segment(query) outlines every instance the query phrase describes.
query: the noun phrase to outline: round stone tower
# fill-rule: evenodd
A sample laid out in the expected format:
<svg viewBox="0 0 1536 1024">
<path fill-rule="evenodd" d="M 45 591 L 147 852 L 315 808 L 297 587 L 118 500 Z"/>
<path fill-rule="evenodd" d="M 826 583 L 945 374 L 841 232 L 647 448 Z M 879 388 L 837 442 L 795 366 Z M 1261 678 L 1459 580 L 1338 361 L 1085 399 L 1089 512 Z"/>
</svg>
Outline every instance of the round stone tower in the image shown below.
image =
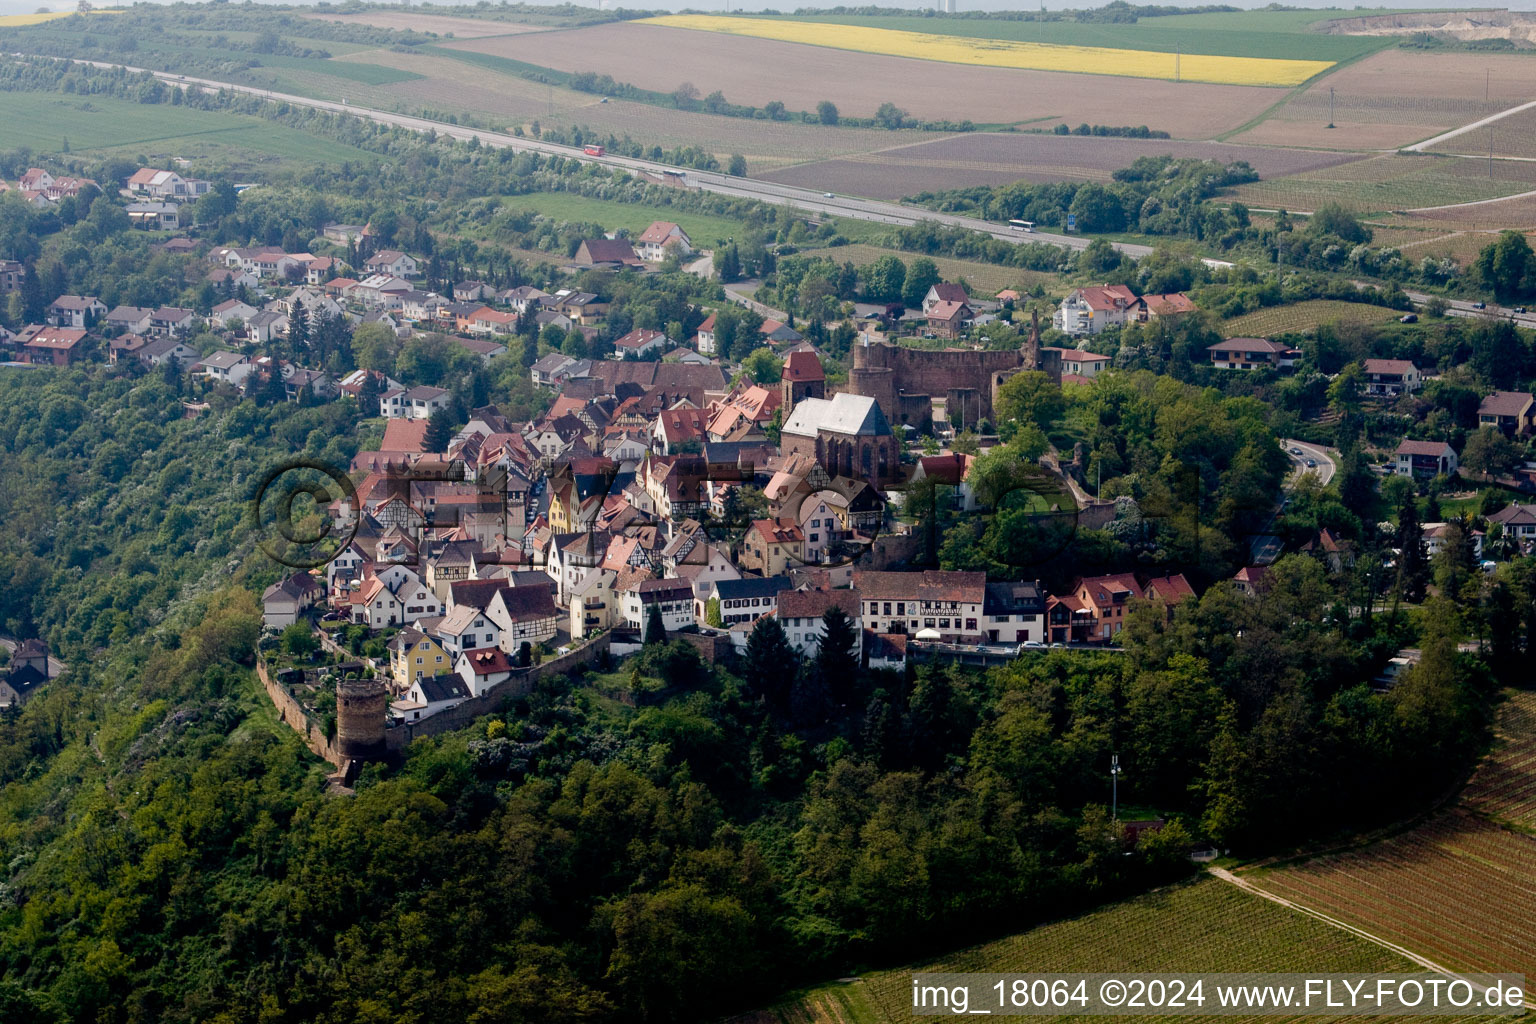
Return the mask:
<svg viewBox="0 0 1536 1024">
<path fill-rule="evenodd" d="M 891 346 L 884 343 L 871 344 L 856 344 L 851 347 L 852 365 L 849 371 L 847 391 L 852 394 L 875 399 L 889 423 L 895 425 L 904 422 L 901 417 L 894 369 L 890 365 Z"/>
<path fill-rule="evenodd" d="M 341 756 L 355 760 L 383 760 L 386 754 L 385 726 L 390 692 L 380 679 L 345 679 L 337 682 L 337 745 Z"/>
</svg>

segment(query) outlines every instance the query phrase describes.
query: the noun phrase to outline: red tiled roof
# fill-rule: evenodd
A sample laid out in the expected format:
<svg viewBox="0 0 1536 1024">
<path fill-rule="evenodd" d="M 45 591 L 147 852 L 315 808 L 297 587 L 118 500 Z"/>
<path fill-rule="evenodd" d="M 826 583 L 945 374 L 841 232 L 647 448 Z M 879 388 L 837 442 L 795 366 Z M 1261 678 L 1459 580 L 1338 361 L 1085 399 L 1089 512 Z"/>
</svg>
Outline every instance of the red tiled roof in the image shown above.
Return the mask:
<svg viewBox="0 0 1536 1024">
<path fill-rule="evenodd" d="M 790 352 L 785 361 L 781 375 L 782 379 L 797 382 L 825 381 L 824 369 L 815 352 L 803 350 Z"/>
<path fill-rule="evenodd" d="M 429 421 L 422 420 L 390 419 L 387 423 L 380 449 L 381 452 L 422 453 L 426 452 L 425 441 Z"/>
<path fill-rule="evenodd" d="M 791 518 L 753 520 L 752 529 L 768 544 L 797 543 L 803 542 L 804 536 L 798 524 Z"/>
</svg>

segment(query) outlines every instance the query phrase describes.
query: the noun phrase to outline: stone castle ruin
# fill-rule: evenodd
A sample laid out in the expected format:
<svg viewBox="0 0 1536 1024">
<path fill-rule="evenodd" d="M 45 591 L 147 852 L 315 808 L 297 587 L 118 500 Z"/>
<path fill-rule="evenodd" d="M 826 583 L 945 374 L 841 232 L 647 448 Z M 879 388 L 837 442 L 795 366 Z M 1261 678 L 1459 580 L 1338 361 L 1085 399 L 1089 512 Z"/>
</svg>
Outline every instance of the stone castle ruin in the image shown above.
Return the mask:
<svg viewBox="0 0 1536 1024">
<path fill-rule="evenodd" d="M 950 423 L 956 429 L 975 429 L 981 421 L 995 422 L 994 411 L 998 388 L 1016 373 L 1028 369 L 1045 371 L 1059 381 L 1061 374 L 1059 351 L 1040 347 L 1038 317 L 1036 313 L 1028 337 L 1017 350 L 927 350 L 879 342 L 853 345 L 847 391 L 874 399 L 892 426 L 910 425 L 923 433 L 932 429 L 933 401 L 943 398 Z"/>
</svg>

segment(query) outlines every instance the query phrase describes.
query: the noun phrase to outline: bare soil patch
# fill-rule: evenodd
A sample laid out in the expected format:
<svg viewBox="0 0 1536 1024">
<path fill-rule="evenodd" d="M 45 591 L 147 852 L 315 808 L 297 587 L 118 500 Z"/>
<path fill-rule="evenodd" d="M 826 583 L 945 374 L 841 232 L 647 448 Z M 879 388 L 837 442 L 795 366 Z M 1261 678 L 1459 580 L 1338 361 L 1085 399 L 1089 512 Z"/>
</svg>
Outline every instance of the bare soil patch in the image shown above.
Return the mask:
<svg viewBox="0 0 1536 1024">
<path fill-rule="evenodd" d="M 1491 9 L 1477 10 L 1412 12 L 1340 19 L 1327 24 L 1327 33 L 1335 35 L 1388 36 L 1411 36 L 1427 34 L 1459 41 L 1507 39 L 1522 47 L 1536 46 L 1536 14 Z"/>
<path fill-rule="evenodd" d="M 447 56 L 369 49 L 345 58 L 412 71 L 427 77 L 407 82 L 348 91 L 353 100 L 386 109 L 464 110 L 506 130 L 515 125 L 591 129 L 667 149 L 695 145 L 724 157 L 737 152 L 746 156 L 752 173 L 788 164 L 869 152 L 903 143 L 926 141 L 943 137 L 937 133 L 820 126 L 791 122 L 760 121 L 673 110 L 622 100 L 601 103 L 598 96 L 533 82 L 515 75 L 502 74 Z"/>
<path fill-rule="evenodd" d="M 1438 53 L 1386 50 L 1328 75 L 1294 97 L 1262 123 L 1232 139 L 1237 142 L 1342 149 L 1397 148 L 1536 98 L 1536 60 L 1516 54 Z M 1330 87 L 1333 91 L 1335 129 L 1329 129 Z"/>
<path fill-rule="evenodd" d="M 419 13 L 406 10 L 371 10 L 357 13 L 339 14 L 307 13 L 303 17 L 345 23 L 358 24 L 398 31 L 415 31 L 425 34 L 450 35 L 461 39 L 540 32 L 547 30 L 541 26 Z"/>
<path fill-rule="evenodd" d="M 1027 181 L 1109 180 L 1113 171 L 1131 165 L 1139 156 L 1168 154 L 1227 162 L 1246 161 L 1264 178 L 1279 177 L 1346 163 L 1360 157 L 1345 153 L 1256 147 L 1220 143 L 1068 136 L 1016 133 L 973 133 L 885 150 L 879 153 L 793 167 L 762 176 L 782 183 L 893 199 L 923 191 Z"/>
<path fill-rule="evenodd" d="M 882 102 L 891 101 L 921 120 L 971 120 L 981 123 L 1013 123 L 1048 117 L 1075 124 L 1145 125 L 1186 138 L 1207 138 L 1253 119 L 1282 94 L 1272 89 L 962 66 L 656 26 L 616 23 L 538 35 L 462 41 L 451 45 L 568 71 L 595 70 L 644 88 L 668 92 L 687 81 L 704 94 L 720 89 L 729 101 L 759 106 L 778 99 L 794 110 L 814 110 L 820 100 L 831 100 L 846 115 L 871 116 Z"/>
</svg>

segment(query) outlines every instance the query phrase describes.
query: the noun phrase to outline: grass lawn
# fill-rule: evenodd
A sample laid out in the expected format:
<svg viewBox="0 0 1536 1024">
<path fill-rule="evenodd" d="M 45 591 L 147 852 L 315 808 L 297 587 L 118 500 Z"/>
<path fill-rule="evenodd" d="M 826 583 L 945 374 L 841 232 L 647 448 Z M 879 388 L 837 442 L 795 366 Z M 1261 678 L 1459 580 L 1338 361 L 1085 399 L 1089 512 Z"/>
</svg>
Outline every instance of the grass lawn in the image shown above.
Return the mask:
<svg viewBox="0 0 1536 1024">
<path fill-rule="evenodd" d="M 512 209 L 531 210 L 559 221 L 572 222 L 580 221 L 600 224 L 608 231 L 627 228 L 634 236 L 643 231 L 654 221 L 663 220 L 679 224 L 688 234 L 696 247 L 713 248 L 717 240 L 733 237 L 745 229 L 741 223 L 727 218 L 677 209 L 668 206 L 636 204 L 581 196 L 567 193 L 535 193 L 507 197 L 503 202 Z"/>
<path fill-rule="evenodd" d="M 851 981 L 834 983 L 796 993 L 769 1009 L 737 1017 L 729 1024 L 813 1024 L 836 1021 L 846 1024 L 894 1024 L 912 1019 L 911 980 L 913 972 L 1132 972 L 1406 972 L 1416 969 L 1409 960 L 1356 936 L 1211 878 L 1176 886 L 946 956 L 938 962 L 867 973 Z"/>
<path fill-rule="evenodd" d="M 1464 513 L 1470 516 L 1479 516 L 1482 503 L 1483 490 L 1491 490 L 1499 499 L 1501 503 L 1528 501 L 1530 495 L 1493 485 L 1489 485 L 1462 496 L 1441 496 L 1439 500 L 1441 521 L 1446 521 Z M 1427 512 L 1427 501 L 1420 499 L 1419 510 L 1422 522 Z"/>
<path fill-rule="evenodd" d="M 1366 323 L 1385 323 L 1394 321 L 1403 315 L 1401 311 L 1375 304 L 1332 300 L 1311 300 L 1291 305 L 1271 307 L 1224 321 L 1221 326 L 1224 337 L 1271 337 L 1284 333 L 1306 333 L 1322 324 L 1341 322 Z"/>
<path fill-rule="evenodd" d="M 236 166 L 261 166 L 279 159 L 311 164 L 378 160 L 377 155 L 252 116 L 160 104 L 140 104 L 116 98 L 51 93 L 11 92 L 5 93 L 7 146 L 28 146 L 41 154 L 60 152 L 67 138 L 70 151 L 121 151 L 128 155 L 156 152 L 194 159 L 220 159 Z"/>
<path fill-rule="evenodd" d="M 957 281 L 963 277 L 980 296 L 991 296 L 1006 288 L 1030 290 L 1039 282 L 1049 291 L 1062 285 L 1059 275 L 973 261 L 929 256 L 937 266 L 945 281 Z M 857 267 L 862 267 L 886 255 L 895 255 L 908 265 L 920 255 L 870 244 L 853 244 L 845 246 L 803 250 L 802 255 L 824 256 L 838 263 L 851 262 Z"/>
</svg>

